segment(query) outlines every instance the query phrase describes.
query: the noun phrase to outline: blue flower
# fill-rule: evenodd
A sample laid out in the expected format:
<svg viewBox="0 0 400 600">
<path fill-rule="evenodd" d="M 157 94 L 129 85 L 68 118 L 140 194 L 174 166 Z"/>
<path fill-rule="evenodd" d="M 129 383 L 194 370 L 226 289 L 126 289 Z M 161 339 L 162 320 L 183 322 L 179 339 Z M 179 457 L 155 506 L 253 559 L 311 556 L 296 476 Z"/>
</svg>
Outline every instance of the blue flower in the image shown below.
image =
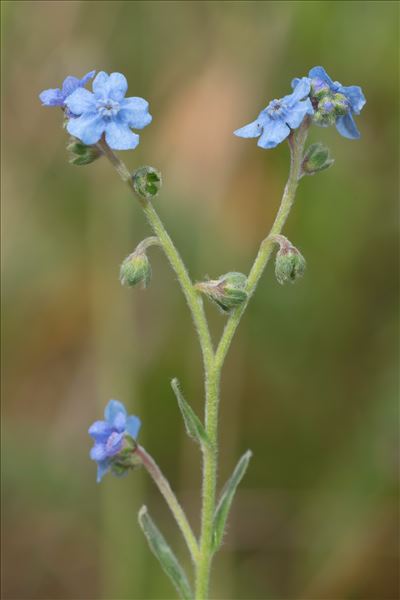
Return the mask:
<svg viewBox="0 0 400 600">
<path fill-rule="evenodd" d="M 353 114 L 358 115 L 367 101 L 360 86 L 344 86 L 338 81 L 333 81 L 328 75 L 323 67 L 318 66 L 311 69 L 308 76 L 311 80 L 311 91 L 310 95 L 315 111 L 314 121 L 317 125 L 324 126 L 335 124 L 338 131 L 342 136 L 351 139 L 357 139 L 361 136 L 354 121 Z M 298 83 L 299 79 L 294 79 L 291 86 L 295 87 Z"/>
<path fill-rule="evenodd" d="M 267 149 L 275 147 L 290 135 L 291 130 L 298 128 L 302 122 L 306 115 L 312 115 L 314 111 L 310 99 L 307 97 L 310 91 L 310 82 L 308 78 L 303 78 L 298 81 L 292 94 L 286 96 L 279 100 L 273 100 L 269 104 L 259 115 L 255 121 L 235 131 L 234 134 L 240 137 L 249 138 L 259 137 L 258 146 Z"/>
<path fill-rule="evenodd" d="M 80 140 L 85 144 L 92 145 L 99 141 L 103 134 L 109 147 L 116 150 L 134 149 L 139 144 L 139 135 L 132 132 L 130 128 L 141 129 L 150 123 L 152 118 L 148 111 L 149 103 L 142 98 L 136 97 L 125 98 L 128 85 L 125 76 L 119 73 L 108 74 L 104 72 L 99 72 L 93 82 L 93 93 L 81 87 L 75 90 L 66 100 L 66 104 L 69 110 L 79 117 L 68 120 L 67 129 L 69 133 Z"/>
<path fill-rule="evenodd" d="M 50 89 L 45 90 L 40 93 L 39 97 L 43 105 L 48 106 L 64 106 L 66 98 L 79 88 L 83 88 L 89 80 L 93 78 L 95 74 L 95 70 L 88 73 L 81 79 L 69 75 L 63 82 L 62 88 Z"/>
<path fill-rule="evenodd" d="M 94 440 L 95 443 L 90 452 L 90 458 L 96 462 L 98 467 L 97 474 L 97 482 L 100 482 L 102 478 L 113 465 L 113 461 L 118 460 L 118 455 L 126 448 L 126 443 L 136 439 L 141 426 L 141 422 L 139 418 L 133 415 L 128 416 L 125 406 L 120 402 L 116 400 L 109 400 L 104 413 L 105 421 L 95 421 L 88 430 L 89 434 Z M 131 442 L 128 447 L 133 447 Z"/>
</svg>

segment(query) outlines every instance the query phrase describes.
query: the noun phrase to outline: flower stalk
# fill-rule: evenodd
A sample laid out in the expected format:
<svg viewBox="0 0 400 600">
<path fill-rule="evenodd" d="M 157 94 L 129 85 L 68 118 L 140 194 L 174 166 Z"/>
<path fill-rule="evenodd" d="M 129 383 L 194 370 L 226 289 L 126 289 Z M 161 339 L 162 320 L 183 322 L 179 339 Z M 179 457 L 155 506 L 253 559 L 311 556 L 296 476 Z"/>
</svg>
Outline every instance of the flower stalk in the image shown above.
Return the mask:
<svg viewBox="0 0 400 600">
<path fill-rule="evenodd" d="M 198 544 L 185 514 L 181 506 L 171 488 L 169 483 L 152 457 L 146 451 L 142 446 L 138 445 L 134 452 L 140 460 L 141 463 L 149 474 L 160 491 L 172 513 L 182 533 L 190 553 L 193 563 L 197 565 L 198 557 Z"/>
</svg>

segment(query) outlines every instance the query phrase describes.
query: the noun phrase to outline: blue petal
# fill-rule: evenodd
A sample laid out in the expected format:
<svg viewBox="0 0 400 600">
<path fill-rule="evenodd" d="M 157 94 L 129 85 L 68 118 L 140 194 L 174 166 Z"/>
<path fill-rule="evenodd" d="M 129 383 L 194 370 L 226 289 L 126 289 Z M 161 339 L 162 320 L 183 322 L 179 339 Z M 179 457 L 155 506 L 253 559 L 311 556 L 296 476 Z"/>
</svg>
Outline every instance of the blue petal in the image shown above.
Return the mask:
<svg viewBox="0 0 400 600">
<path fill-rule="evenodd" d="M 108 403 L 105 409 L 104 414 L 106 420 L 112 427 L 116 417 L 119 413 L 123 413 L 127 417 L 127 412 L 125 406 L 119 401 L 112 399 Z"/>
<path fill-rule="evenodd" d="M 60 89 L 59 88 L 55 89 L 49 89 L 42 91 L 39 95 L 40 100 L 41 100 L 43 105 L 48 106 L 62 106 L 64 102 L 64 99 Z"/>
<path fill-rule="evenodd" d="M 128 85 L 125 76 L 119 73 L 113 73 L 110 75 L 104 72 L 99 72 L 93 82 L 93 91 L 97 97 L 105 99 L 109 98 L 116 101 L 119 101 L 123 99 L 126 93 Z"/>
<path fill-rule="evenodd" d="M 355 114 L 359 114 L 366 102 L 365 97 L 360 86 L 340 86 L 338 89 L 339 92 L 345 95 L 350 102 L 352 110 Z"/>
<path fill-rule="evenodd" d="M 293 94 L 286 96 L 281 100 L 284 100 L 287 104 L 292 105 L 297 102 L 304 99 L 308 95 L 310 91 L 311 85 L 311 80 L 306 77 L 302 77 L 299 81 L 294 89 Z"/>
<path fill-rule="evenodd" d="M 275 147 L 285 139 L 290 134 L 290 129 L 284 121 L 271 119 L 264 127 L 263 133 L 259 139 L 257 145 L 265 149 L 269 149 Z"/>
<path fill-rule="evenodd" d="M 356 139 L 360 138 L 360 133 L 351 114 L 349 112 L 347 115 L 340 117 L 336 120 L 336 127 L 339 133 L 343 136 L 350 139 Z"/>
<path fill-rule="evenodd" d="M 113 422 L 113 426 L 118 432 L 122 432 L 125 431 L 126 423 L 127 419 L 126 414 L 122 412 L 118 412 L 115 417 Z"/>
<path fill-rule="evenodd" d="M 110 467 L 110 462 L 109 460 L 106 460 L 99 462 L 97 466 L 97 480 L 96 478 L 97 483 L 100 483 L 102 478 L 108 471 Z"/>
<path fill-rule="evenodd" d="M 102 118 L 96 113 L 88 113 L 76 118 L 70 119 L 67 124 L 67 130 L 70 134 L 79 139 L 85 144 L 90 145 L 94 144 L 100 140 L 105 128 L 105 124 Z"/>
<path fill-rule="evenodd" d="M 127 150 L 136 148 L 139 143 L 139 135 L 132 132 L 127 124 L 117 120 L 113 120 L 106 124 L 105 133 L 106 131 L 106 141 L 110 148 L 117 150 Z"/>
<path fill-rule="evenodd" d="M 76 115 L 80 115 L 84 113 L 92 112 L 96 112 L 96 103 L 94 94 L 83 88 L 78 88 L 70 95 L 66 98 L 65 103 L 72 113 Z"/>
<path fill-rule="evenodd" d="M 106 85 L 108 81 L 109 77 L 109 75 L 103 71 L 102 71 L 98 73 L 93 82 L 92 88 L 95 95 L 98 96 L 102 97 L 106 92 Z"/>
<path fill-rule="evenodd" d="M 122 450 L 124 437 L 124 433 L 120 433 L 114 432 L 108 439 L 105 448 L 105 452 L 107 457 L 111 457 L 117 454 Z"/>
<path fill-rule="evenodd" d="M 238 129 L 233 132 L 236 136 L 244 138 L 254 138 L 259 136 L 262 132 L 262 128 L 259 119 L 258 119 Z"/>
<path fill-rule="evenodd" d="M 80 86 L 80 80 L 76 77 L 72 76 L 68 76 L 64 81 L 62 87 L 62 91 L 64 98 L 68 97 L 71 94 Z"/>
<path fill-rule="evenodd" d="M 96 71 L 94 70 L 89 72 L 85 75 L 83 77 L 80 81 L 80 85 L 82 86 L 86 85 L 87 82 L 95 76 Z"/>
<path fill-rule="evenodd" d="M 90 453 L 90 458 L 95 461 L 102 461 L 107 458 L 107 452 L 105 444 L 97 443 L 91 448 Z"/>
<path fill-rule="evenodd" d="M 136 439 L 138 435 L 139 431 L 141 427 L 141 423 L 140 419 L 136 416 L 132 415 L 127 418 L 126 423 L 126 431 L 132 438 Z"/>
<path fill-rule="evenodd" d="M 318 78 L 326 82 L 331 88 L 335 88 L 336 87 L 334 83 L 326 72 L 324 68 L 320 66 L 316 66 L 309 71 L 309 77 L 312 78 Z"/>
<path fill-rule="evenodd" d="M 119 118 L 133 128 L 137 129 L 141 129 L 148 125 L 152 121 L 152 117 L 148 111 L 149 103 L 142 98 L 136 97 L 131 97 L 122 100 L 121 104 L 121 108 L 119 112 Z"/>
<path fill-rule="evenodd" d="M 109 96 L 115 101 L 119 101 L 123 99 L 126 93 L 128 88 L 128 84 L 126 78 L 123 74 L 115 72 L 110 75 L 107 85 L 108 89 Z"/>
<path fill-rule="evenodd" d="M 294 106 L 293 106 L 285 120 L 288 125 L 293 129 L 298 128 L 307 114 L 312 115 L 314 111 L 312 104 L 308 97 L 305 101 L 299 102 Z"/>
<path fill-rule="evenodd" d="M 300 78 L 294 78 L 293 80 L 292 78 L 291 85 L 292 89 L 293 89 L 297 86 L 300 81 Z"/>
<path fill-rule="evenodd" d="M 90 427 L 88 431 L 89 435 L 97 442 L 106 442 L 108 438 L 111 434 L 113 430 L 109 423 L 105 421 L 95 421 Z"/>
</svg>

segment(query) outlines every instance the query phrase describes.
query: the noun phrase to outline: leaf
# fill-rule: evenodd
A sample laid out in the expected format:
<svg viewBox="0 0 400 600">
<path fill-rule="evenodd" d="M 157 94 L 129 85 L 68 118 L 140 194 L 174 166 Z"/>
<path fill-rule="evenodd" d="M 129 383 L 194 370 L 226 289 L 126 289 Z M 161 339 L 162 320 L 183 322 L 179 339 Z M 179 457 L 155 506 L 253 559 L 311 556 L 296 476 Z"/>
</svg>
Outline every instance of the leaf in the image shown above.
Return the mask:
<svg viewBox="0 0 400 600">
<path fill-rule="evenodd" d="M 238 485 L 246 472 L 252 453 L 249 449 L 241 458 L 236 466 L 234 471 L 230 478 L 227 482 L 224 487 L 214 515 L 213 532 L 213 551 L 215 552 L 220 548 L 225 530 L 225 526 L 232 502 Z"/>
<path fill-rule="evenodd" d="M 138 517 L 139 523 L 149 544 L 151 550 L 158 559 L 164 571 L 169 577 L 183 600 L 193 600 L 193 594 L 189 582 L 185 573 L 178 560 L 163 536 L 149 515 L 146 506 L 142 506 L 139 512 Z"/>
<path fill-rule="evenodd" d="M 183 396 L 179 386 L 179 382 L 175 377 L 171 382 L 172 388 L 176 396 L 184 421 L 186 430 L 189 436 L 201 445 L 210 447 L 210 443 L 206 432 L 201 422 L 190 406 L 186 401 Z"/>
</svg>

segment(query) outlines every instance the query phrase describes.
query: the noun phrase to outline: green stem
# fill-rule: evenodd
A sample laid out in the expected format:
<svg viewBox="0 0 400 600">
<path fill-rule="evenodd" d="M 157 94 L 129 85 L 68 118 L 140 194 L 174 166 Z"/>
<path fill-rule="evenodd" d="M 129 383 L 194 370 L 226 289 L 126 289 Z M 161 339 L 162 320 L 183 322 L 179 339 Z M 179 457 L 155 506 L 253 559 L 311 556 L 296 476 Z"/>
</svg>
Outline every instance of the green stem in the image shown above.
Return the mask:
<svg viewBox="0 0 400 600">
<path fill-rule="evenodd" d="M 221 368 L 224 362 L 227 353 L 236 330 L 250 300 L 256 289 L 258 283 L 272 254 L 274 242 L 273 237 L 281 233 L 294 203 L 295 195 L 302 172 L 302 163 L 304 147 L 308 134 L 309 122 L 307 117 L 298 130 L 296 135 L 292 132 L 289 139 L 289 143 L 291 155 L 291 160 L 289 176 L 286 184 L 278 213 L 268 235 L 261 244 L 256 258 L 248 277 L 246 290 L 248 293 L 248 297 L 247 301 L 233 312 L 227 323 L 217 349 L 215 357 L 215 362 L 217 367 Z"/>
<path fill-rule="evenodd" d="M 150 201 L 143 198 L 137 194 L 134 188 L 131 174 L 126 166 L 120 158 L 115 155 L 115 154 L 102 139 L 97 145 L 116 170 L 122 179 L 128 186 L 131 191 L 138 199 L 149 223 L 159 240 L 164 252 L 177 276 L 191 313 L 192 317 L 198 336 L 202 352 L 205 371 L 207 373 L 213 361 L 214 355 L 214 351 L 201 297 L 195 290 L 184 263 L 156 211 Z"/>
<path fill-rule="evenodd" d="M 271 255 L 274 241 L 273 236 L 280 234 L 291 210 L 301 173 L 304 147 L 308 132 L 309 122 L 307 117 L 298 130 L 296 135 L 292 132 L 289 138 L 291 161 L 289 176 L 278 213 L 268 236 L 262 243 L 247 280 L 248 300 L 232 313 L 225 327 L 216 352 L 214 351 L 202 301 L 196 292 L 183 262 L 152 204 L 138 195 L 141 206 L 169 261 L 176 274 L 190 309 L 202 350 L 205 374 L 205 427 L 210 443 L 210 447 L 203 447 L 202 513 L 200 544 L 198 545 L 185 516 L 169 485 L 152 459 L 146 454 L 147 468 L 169 505 L 185 538 L 196 566 L 196 600 L 208 600 L 208 595 L 212 555 L 213 524 L 216 501 L 219 391 L 222 367 L 237 327 Z M 132 192 L 136 195 L 131 175 L 124 163 L 115 155 L 105 142 L 101 141 L 98 146 L 110 161 Z"/>
<path fill-rule="evenodd" d="M 216 351 L 212 367 L 208 372 L 208 378 L 206 388 L 206 431 L 211 443 L 211 449 L 204 448 L 202 506 L 202 524 L 199 554 L 196 577 L 196 589 L 195 596 L 196 600 L 207 600 L 209 596 L 209 585 L 212 556 L 212 546 L 213 524 L 216 500 L 217 460 L 217 438 L 218 422 L 219 388 L 222 368 L 233 337 L 249 301 L 254 292 L 267 264 L 272 252 L 273 246 L 272 236 L 281 232 L 292 208 L 298 183 L 301 176 L 303 153 L 308 131 L 309 122 L 307 118 L 297 132 L 296 137 L 292 131 L 289 140 L 291 156 L 291 162 L 289 175 L 278 213 L 268 236 L 261 244 L 259 251 L 248 277 L 247 286 L 248 297 L 247 301 L 233 312 L 227 323 Z"/>
<path fill-rule="evenodd" d="M 168 481 L 164 476 L 152 457 L 146 451 L 142 446 L 137 445 L 135 452 L 139 457 L 143 465 L 157 486 L 168 505 L 182 533 L 192 558 L 194 564 L 196 564 L 198 559 L 198 544 L 185 514 L 170 486 Z"/>
</svg>

